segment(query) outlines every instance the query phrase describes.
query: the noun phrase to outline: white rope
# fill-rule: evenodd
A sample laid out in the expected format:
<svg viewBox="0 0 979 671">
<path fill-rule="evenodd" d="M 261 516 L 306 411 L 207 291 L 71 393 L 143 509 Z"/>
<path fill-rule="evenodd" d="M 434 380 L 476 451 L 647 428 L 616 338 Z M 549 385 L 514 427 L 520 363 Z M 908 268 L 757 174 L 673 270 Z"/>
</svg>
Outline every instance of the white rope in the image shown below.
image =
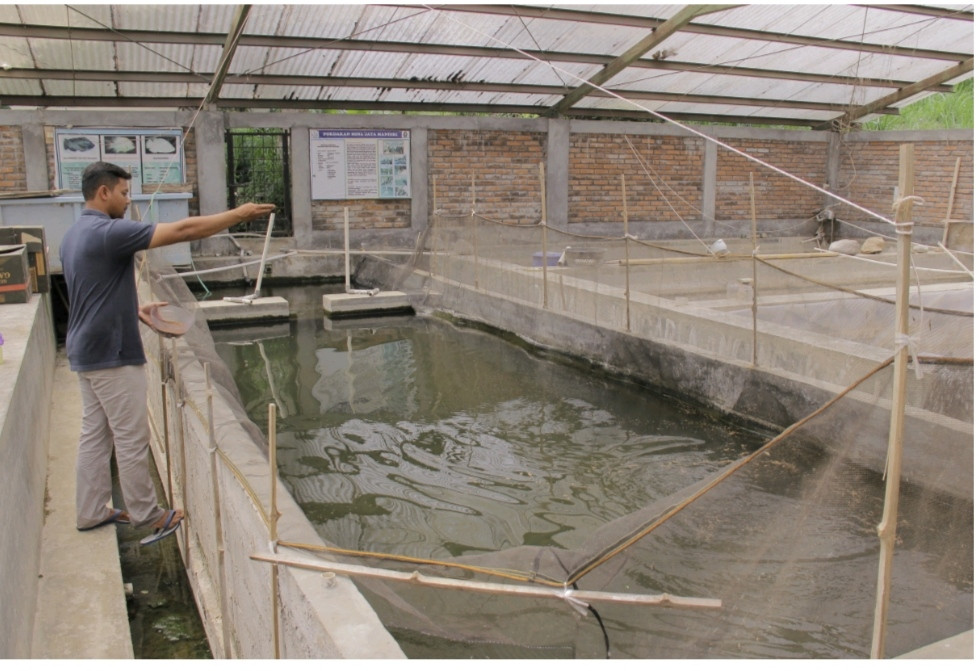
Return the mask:
<svg viewBox="0 0 979 671">
<path fill-rule="evenodd" d="M 194 276 L 219 272 L 243 267 L 263 263 L 263 259 L 258 259 L 221 267 L 202 270 L 196 270 L 165 274 L 160 276 L 161 279 L 169 279 L 179 277 Z M 277 255 L 264 259 L 264 263 L 268 263 L 274 260 L 285 258 L 295 255 L 297 251 L 291 250 L 285 253 Z"/>
<path fill-rule="evenodd" d="M 908 353 L 912 360 L 916 379 L 921 380 L 923 376 L 920 367 L 918 357 L 918 338 L 909 334 L 898 333 L 896 335 L 895 342 L 897 346 L 897 351 L 903 348 L 907 348 Z"/>
<path fill-rule="evenodd" d="M 587 616 L 588 612 L 589 604 L 583 600 L 575 596 L 575 590 L 569 587 L 563 592 L 563 599 L 578 613 L 583 616 Z"/>
</svg>

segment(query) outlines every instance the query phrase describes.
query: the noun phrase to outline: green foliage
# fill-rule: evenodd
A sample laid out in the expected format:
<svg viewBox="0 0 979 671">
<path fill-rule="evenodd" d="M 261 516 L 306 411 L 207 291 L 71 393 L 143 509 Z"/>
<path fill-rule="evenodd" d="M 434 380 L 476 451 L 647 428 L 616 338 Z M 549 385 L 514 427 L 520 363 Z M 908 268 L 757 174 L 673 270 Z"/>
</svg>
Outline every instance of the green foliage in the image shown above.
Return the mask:
<svg viewBox="0 0 979 671">
<path fill-rule="evenodd" d="M 921 130 L 944 129 L 973 129 L 974 79 L 969 79 L 957 84 L 952 93 L 938 93 L 903 108 L 898 116 L 882 116 L 863 125 L 863 130 Z"/>
</svg>

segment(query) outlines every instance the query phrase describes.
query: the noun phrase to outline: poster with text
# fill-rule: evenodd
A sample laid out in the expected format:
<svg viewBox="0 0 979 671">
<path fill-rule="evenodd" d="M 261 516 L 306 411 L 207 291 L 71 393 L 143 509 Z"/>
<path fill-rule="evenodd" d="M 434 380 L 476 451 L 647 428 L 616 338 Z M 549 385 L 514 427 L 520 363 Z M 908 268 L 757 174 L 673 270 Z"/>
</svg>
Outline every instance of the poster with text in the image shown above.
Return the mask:
<svg viewBox="0 0 979 671">
<path fill-rule="evenodd" d="M 180 129 L 100 129 L 96 128 L 78 129 L 60 128 L 55 130 L 55 154 L 58 188 L 69 190 L 80 190 L 83 171 L 88 165 L 99 160 L 115 164 L 130 172 L 132 176 L 130 186 L 131 194 L 143 193 L 142 184 L 171 183 L 181 183 L 185 180 Z"/>
<path fill-rule="evenodd" d="M 410 198 L 410 131 L 394 130 L 317 129 L 310 131 L 310 160 L 311 194 L 313 200 L 378 199 Z"/>
</svg>

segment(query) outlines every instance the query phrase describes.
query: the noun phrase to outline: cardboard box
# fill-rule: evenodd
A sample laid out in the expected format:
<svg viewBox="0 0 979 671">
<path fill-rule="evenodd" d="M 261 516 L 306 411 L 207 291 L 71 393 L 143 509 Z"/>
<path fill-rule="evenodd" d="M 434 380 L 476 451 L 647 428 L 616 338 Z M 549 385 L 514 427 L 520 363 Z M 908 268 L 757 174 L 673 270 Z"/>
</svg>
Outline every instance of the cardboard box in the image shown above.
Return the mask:
<svg viewBox="0 0 979 671">
<path fill-rule="evenodd" d="M 47 246 L 45 238 L 45 230 L 43 226 L 0 226 L 0 245 L 26 245 L 31 276 L 32 293 L 46 293 L 50 291 L 50 274 L 47 256 Z"/>
<path fill-rule="evenodd" d="M 25 245 L 16 246 L 0 246 L 0 304 L 7 303 L 25 303 L 29 301 L 32 295 L 27 249 Z"/>
</svg>

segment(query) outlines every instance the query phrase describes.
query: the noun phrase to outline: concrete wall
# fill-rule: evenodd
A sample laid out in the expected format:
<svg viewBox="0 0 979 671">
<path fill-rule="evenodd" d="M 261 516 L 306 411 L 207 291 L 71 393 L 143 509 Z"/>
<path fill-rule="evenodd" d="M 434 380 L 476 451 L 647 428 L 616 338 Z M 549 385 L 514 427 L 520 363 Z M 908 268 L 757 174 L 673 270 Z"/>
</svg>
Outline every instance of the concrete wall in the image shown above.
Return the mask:
<svg viewBox="0 0 979 671">
<path fill-rule="evenodd" d="M 164 340 L 147 331 L 143 338 L 147 356 L 154 457 L 176 506 L 187 510 L 187 520 L 178 536 L 186 568 L 215 658 L 403 658 L 403 653 L 351 581 L 341 577 L 326 582 L 319 574 L 292 568 L 279 568 L 251 558 L 272 553 L 270 532 L 272 479 L 265 446 L 242 425 L 243 410 L 232 412 L 234 394 L 209 389 L 202 361 L 219 361 L 210 344 L 210 351 L 191 350 L 186 339 Z M 278 540 L 317 546 L 325 544 L 282 484 L 277 482 Z M 274 550 L 277 554 L 309 557 L 280 547 Z M 146 285 L 141 285 L 142 301 L 151 300 Z M 280 595 L 274 606 L 273 582 Z M 278 625 L 278 650 L 273 632 Z"/>
<path fill-rule="evenodd" d="M 0 332 L 4 337 L 3 361 L 0 365 L 0 464 L 4 485 L 0 489 L 0 623 L 0 658 L 22 658 L 30 655 L 38 581 L 42 527 L 45 513 L 45 481 L 47 469 L 47 441 L 55 358 L 54 332 L 49 294 L 35 294 L 28 304 L 0 304 Z"/>
<path fill-rule="evenodd" d="M 581 360 L 604 371 L 780 431 L 818 409 L 893 354 L 884 349 L 768 323 L 758 324 L 758 361 L 752 364 L 753 330 L 750 318 L 646 295 L 634 295 L 630 307 L 630 327 L 626 329 L 626 304 L 620 290 L 586 281 L 562 280 L 570 298 L 558 307 L 543 308 L 540 275 L 527 267 L 494 265 L 480 276 L 478 290 L 471 285 L 471 258 L 442 261 L 439 276 L 416 273 L 412 284 L 419 308 L 446 311 L 521 337 L 528 342 Z M 903 475 L 911 482 L 967 500 L 973 498 L 972 368 L 968 367 L 942 381 L 948 393 L 934 396 L 909 384 L 905 424 Z M 838 443 L 856 463 L 881 473 L 885 463 L 891 408 L 889 375 L 877 375 L 835 407 L 833 426 L 820 425 L 813 440 L 830 449 Z M 399 271 L 380 258 L 365 257 L 358 267 L 358 279 L 371 285 L 390 286 Z M 943 404 L 949 397 L 958 399 L 953 408 Z M 840 428 L 861 427 L 855 431 Z"/>
</svg>

